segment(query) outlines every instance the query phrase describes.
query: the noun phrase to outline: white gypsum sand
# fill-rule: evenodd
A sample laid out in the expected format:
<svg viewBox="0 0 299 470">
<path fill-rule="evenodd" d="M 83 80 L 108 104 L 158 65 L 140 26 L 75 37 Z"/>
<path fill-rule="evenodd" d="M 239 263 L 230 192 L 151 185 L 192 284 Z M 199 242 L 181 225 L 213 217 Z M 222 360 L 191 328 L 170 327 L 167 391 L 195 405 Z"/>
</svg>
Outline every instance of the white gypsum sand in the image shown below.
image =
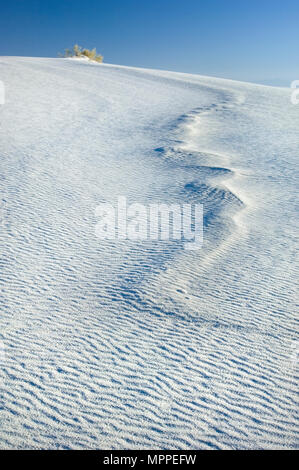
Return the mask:
<svg viewBox="0 0 299 470">
<path fill-rule="evenodd" d="M 1 204 L 1 379 L 0 448 L 93 449 L 210 449 L 295 448 L 298 444 L 298 404 L 296 390 L 298 340 L 295 304 L 295 220 L 296 166 L 299 144 L 299 107 L 291 104 L 288 90 L 186 74 L 84 63 L 76 60 L 1 57 L 0 78 L 5 83 L 6 101 L 0 108 Z M 99 240 L 95 235 L 95 207 L 104 201 L 115 205 L 118 195 L 126 196 L 129 202 L 198 203 L 204 204 L 204 247 L 198 251 L 184 251 L 181 242 Z"/>
</svg>

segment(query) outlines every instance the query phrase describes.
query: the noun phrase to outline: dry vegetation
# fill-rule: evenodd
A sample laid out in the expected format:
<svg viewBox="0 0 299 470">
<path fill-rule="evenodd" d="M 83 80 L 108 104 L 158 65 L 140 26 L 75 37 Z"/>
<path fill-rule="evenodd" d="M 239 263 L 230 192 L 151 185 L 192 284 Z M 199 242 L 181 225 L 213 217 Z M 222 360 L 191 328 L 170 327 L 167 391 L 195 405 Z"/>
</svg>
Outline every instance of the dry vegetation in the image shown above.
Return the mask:
<svg viewBox="0 0 299 470">
<path fill-rule="evenodd" d="M 90 59 L 99 63 L 103 62 L 103 56 L 97 53 L 95 48 L 91 50 L 76 45 L 71 49 L 65 49 L 65 50 L 64 54 L 59 54 L 60 56 L 65 57 L 86 57 Z"/>
</svg>

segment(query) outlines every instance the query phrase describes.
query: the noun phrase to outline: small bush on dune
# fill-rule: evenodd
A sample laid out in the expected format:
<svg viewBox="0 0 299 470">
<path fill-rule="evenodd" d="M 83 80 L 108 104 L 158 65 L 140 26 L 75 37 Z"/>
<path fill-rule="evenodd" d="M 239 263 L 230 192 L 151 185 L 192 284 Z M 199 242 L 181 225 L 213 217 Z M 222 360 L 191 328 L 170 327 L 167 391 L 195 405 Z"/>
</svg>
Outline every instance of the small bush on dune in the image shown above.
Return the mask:
<svg viewBox="0 0 299 470">
<path fill-rule="evenodd" d="M 83 50 L 78 44 L 74 45 L 72 50 L 66 48 L 64 54 L 60 54 L 58 55 L 66 58 L 73 57 L 86 57 L 90 59 L 99 63 L 103 63 L 103 56 L 97 53 L 95 48 L 91 50 L 84 48 Z"/>
<path fill-rule="evenodd" d="M 82 54 L 88 57 L 89 59 L 94 60 L 94 59 L 96 55 L 96 50 L 95 48 L 91 50 L 87 49 L 84 49 L 82 52 Z"/>
<path fill-rule="evenodd" d="M 73 55 L 79 57 L 82 55 L 81 47 L 76 44 L 75 46 L 74 44 L 73 51 Z"/>
<path fill-rule="evenodd" d="M 94 60 L 97 62 L 102 63 L 103 61 L 103 56 L 101 55 L 96 55 Z"/>
</svg>

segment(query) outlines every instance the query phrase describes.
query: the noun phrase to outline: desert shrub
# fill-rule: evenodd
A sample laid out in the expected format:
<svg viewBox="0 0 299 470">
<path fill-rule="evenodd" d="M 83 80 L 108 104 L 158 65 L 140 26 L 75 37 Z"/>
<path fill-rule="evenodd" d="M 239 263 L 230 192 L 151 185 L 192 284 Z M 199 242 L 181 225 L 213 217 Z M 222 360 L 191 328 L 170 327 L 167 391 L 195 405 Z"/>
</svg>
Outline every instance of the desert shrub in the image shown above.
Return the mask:
<svg viewBox="0 0 299 470">
<path fill-rule="evenodd" d="M 82 52 L 82 54 L 89 58 L 89 59 L 94 60 L 94 59 L 96 55 L 96 49 L 91 50 L 87 49 L 84 49 Z"/>
<path fill-rule="evenodd" d="M 73 56 L 77 56 L 78 57 L 82 56 L 82 52 L 81 47 L 76 44 L 75 46 L 74 44 L 73 51 Z"/>
<path fill-rule="evenodd" d="M 102 63 L 103 61 L 103 56 L 101 55 L 96 55 L 94 59 L 96 62 Z"/>
<path fill-rule="evenodd" d="M 82 54 L 83 55 L 87 57 L 89 57 L 90 51 L 87 49 L 83 49 Z"/>
<path fill-rule="evenodd" d="M 99 63 L 103 62 L 103 56 L 99 54 L 98 55 L 95 48 L 91 50 L 90 50 L 86 48 L 82 49 L 78 44 L 74 45 L 72 50 L 68 49 L 65 49 L 65 51 L 63 55 L 59 54 L 59 56 L 68 57 L 87 57 L 91 60 L 95 61 Z"/>
</svg>

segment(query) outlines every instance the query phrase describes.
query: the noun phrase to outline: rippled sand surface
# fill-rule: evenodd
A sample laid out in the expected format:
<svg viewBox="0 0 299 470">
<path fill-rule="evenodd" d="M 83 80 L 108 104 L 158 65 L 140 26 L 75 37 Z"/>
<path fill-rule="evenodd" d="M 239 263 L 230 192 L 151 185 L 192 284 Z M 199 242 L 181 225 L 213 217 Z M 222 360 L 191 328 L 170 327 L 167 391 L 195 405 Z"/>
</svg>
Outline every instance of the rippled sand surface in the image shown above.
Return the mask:
<svg viewBox="0 0 299 470">
<path fill-rule="evenodd" d="M 5 83 L 6 101 L 0 108 L 1 259 L 0 374 L 1 385 L 0 448 L 91 449 L 255 449 L 298 448 L 298 325 L 296 315 L 296 196 L 298 176 L 296 171 L 299 149 L 299 107 L 291 104 L 288 90 L 185 74 L 105 65 L 93 65 L 62 59 L 0 58 L 0 79 Z M 99 240 L 95 235 L 95 208 L 102 202 L 114 203 L 121 194 L 131 203 L 203 203 L 204 212 L 204 242 L 202 250 L 186 251 L 180 241 Z"/>
</svg>

